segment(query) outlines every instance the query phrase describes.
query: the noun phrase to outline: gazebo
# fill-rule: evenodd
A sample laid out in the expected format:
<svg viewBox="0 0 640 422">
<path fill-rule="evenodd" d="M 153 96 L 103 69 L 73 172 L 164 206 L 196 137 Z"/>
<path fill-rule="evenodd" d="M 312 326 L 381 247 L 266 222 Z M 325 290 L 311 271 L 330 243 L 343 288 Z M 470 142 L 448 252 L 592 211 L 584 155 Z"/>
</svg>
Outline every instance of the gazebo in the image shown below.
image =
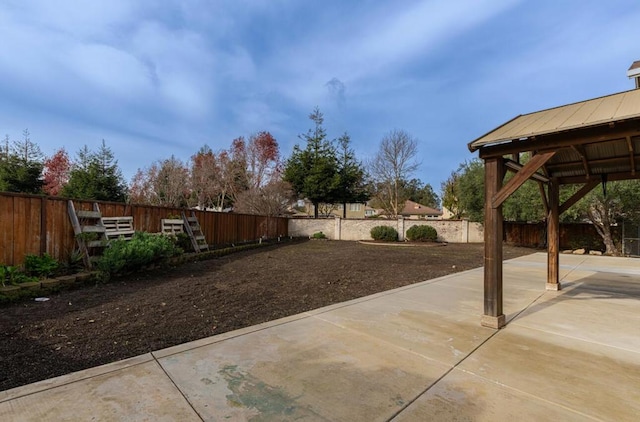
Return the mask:
<svg viewBox="0 0 640 422">
<path fill-rule="evenodd" d="M 468 144 L 471 152 L 477 151 L 485 166 L 485 211 L 484 230 L 485 242 L 484 265 L 484 314 L 481 320 L 481 325 L 497 329 L 505 325 L 503 310 L 503 226 L 502 205 L 526 180 L 533 179 L 539 184 L 547 219 L 547 290 L 560 290 L 559 275 L 559 216 L 598 185 L 605 185 L 609 181 L 637 179 L 640 169 L 640 88 L 607 96 L 518 116 Z M 568 184 L 582 184 L 581 188 L 564 203 L 560 204 L 559 187 Z M 640 87 L 640 62 L 634 62 L 627 75 L 636 78 L 636 86 Z M 526 164 L 521 164 L 519 157 L 523 153 L 529 153 L 531 158 Z M 507 170 L 516 173 L 507 183 L 502 183 Z"/>
</svg>

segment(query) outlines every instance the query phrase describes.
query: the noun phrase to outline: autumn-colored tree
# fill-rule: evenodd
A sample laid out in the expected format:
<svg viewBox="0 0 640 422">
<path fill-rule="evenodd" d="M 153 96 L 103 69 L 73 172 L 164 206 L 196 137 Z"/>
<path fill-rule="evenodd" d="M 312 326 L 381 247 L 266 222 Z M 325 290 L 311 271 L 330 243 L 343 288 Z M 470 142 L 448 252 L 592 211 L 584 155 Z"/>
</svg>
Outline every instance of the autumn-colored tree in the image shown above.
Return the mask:
<svg viewBox="0 0 640 422">
<path fill-rule="evenodd" d="M 131 181 L 129 188 L 129 202 L 136 204 L 146 204 L 150 205 L 155 203 L 156 196 L 152 184 L 152 180 L 155 180 L 157 173 L 157 166 L 154 162 L 148 169 L 138 169 Z"/>
<path fill-rule="evenodd" d="M 44 180 L 43 190 L 47 195 L 58 196 L 61 192 L 63 188 L 69 181 L 71 167 L 71 163 L 67 151 L 63 148 L 61 148 L 53 155 L 44 161 L 43 182 Z"/>
<path fill-rule="evenodd" d="M 246 147 L 245 157 L 247 168 L 246 177 L 247 175 L 247 185 L 251 188 L 259 188 L 271 182 L 278 174 L 280 162 L 279 146 L 275 138 L 268 132 L 263 131 L 251 136 Z"/>
<path fill-rule="evenodd" d="M 233 145 L 237 174 L 241 178 L 240 182 L 235 184 L 237 190 L 234 196 L 234 211 L 244 213 L 272 216 L 280 215 L 285 212 L 291 200 L 291 186 L 280 179 L 281 163 L 278 144 L 275 138 L 269 132 L 263 131 L 250 137 L 246 145 L 240 141 Z"/>
</svg>

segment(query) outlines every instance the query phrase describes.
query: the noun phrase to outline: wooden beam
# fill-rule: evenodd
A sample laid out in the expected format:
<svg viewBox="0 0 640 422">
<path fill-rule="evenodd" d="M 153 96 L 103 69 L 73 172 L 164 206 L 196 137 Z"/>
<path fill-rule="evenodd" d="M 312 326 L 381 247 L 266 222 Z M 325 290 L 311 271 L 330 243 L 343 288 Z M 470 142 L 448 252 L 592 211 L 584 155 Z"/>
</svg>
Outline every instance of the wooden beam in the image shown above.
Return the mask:
<svg viewBox="0 0 640 422">
<path fill-rule="evenodd" d="M 597 179 L 591 179 L 580 189 L 576 192 L 559 207 L 559 215 L 561 215 L 565 212 L 572 206 L 585 196 L 588 193 L 599 184 L 600 180 L 599 178 Z"/>
<path fill-rule="evenodd" d="M 524 166 L 520 164 L 508 159 L 505 159 L 504 163 L 506 168 L 511 171 L 517 173 L 522 170 L 523 167 Z M 541 174 L 536 172 L 530 178 L 540 182 L 547 183 L 549 182 L 549 178 Z"/>
<path fill-rule="evenodd" d="M 502 257 L 503 227 L 502 206 L 493 207 L 490 200 L 501 188 L 504 175 L 503 157 L 497 157 L 485 161 L 485 207 L 484 238 L 485 242 L 484 261 L 484 314 L 481 320 L 481 325 L 497 329 L 505 325 L 506 321 L 503 312 L 503 276 Z"/>
<path fill-rule="evenodd" d="M 629 156 L 624 156 L 620 157 L 615 157 L 599 159 L 593 159 L 588 161 L 589 167 L 604 165 L 626 165 L 629 160 Z M 560 171 L 564 168 L 568 167 L 583 166 L 583 160 L 579 161 L 573 161 L 561 163 L 556 163 L 548 164 L 549 171 Z M 634 157 L 634 162 L 636 158 L 640 158 L 640 157 Z"/>
<path fill-rule="evenodd" d="M 633 121 L 620 122 L 613 129 L 608 125 L 604 125 L 589 128 L 572 130 L 546 135 L 541 135 L 522 140 L 515 140 L 491 146 L 487 146 L 479 148 L 479 156 L 483 159 L 514 154 L 518 152 L 534 150 L 542 151 L 555 150 L 570 147 L 573 145 L 581 145 L 611 141 L 616 140 L 623 140 L 627 137 L 637 136 L 640 135 L 640 129 L 638 126 L 638 119 Z"/>
<path fill-rule="evenodd" d="M 630 165 L 632 174 L 635 174 L 636 170 L 635 159 L 635 148 L 630 136 L 627 136 L 626 139 L 629 152 Z"/>
<path fill-rule="evenodd" d="M 572 145 L 572 147 L 571 147 L 581 158 L 582 163 L 584 170 L 586 178 L 589 179 L 591 173 L 590 169 L 589 162 L 587 159 L 586 153 L 583 146 L 581 145 Z"/>
<path fill-rule="evenodd" d="M 547 199 L 547 195 L 544 188 L 544 184 L 539 182 L 538 184 L 540 192 L 542 199 L 545 214 L 548 214 L 549 208 L 549 203 Z"/>
<path fill-rule="evenodd" d="M 633 174 L 630 172 L 621 172 L 617 173 L 607 173 L 607 181 L 614 181 L 627 180 L 640 179 L 640 171 Z M 564 177 L 558 178 L 560 185 L 575 184 L 581 184 L 589 182 L 584 176 L 570 176 L 568 177 Z"/>
<path fill-rule="evenodd" d="M 552 157 L 556 154 L 555 150 L 534 155 L 526 165 L 496 193 L 491 197 L 486 197 L 491 199 L 491 207 L 494 208 L 501 206 L 504 201 L 527 180 L 530 179 L 537 170 Z"/>
<path fill-rule="evenodd" d="M 546 290 L 560 290 L 561 288 L 559 281 L 559 241 L 560 237 L 559 230 L 559 184 L 557 179 L 552 179 L 548 186 L 549 192 L 549 211 L 547 215 L 547 237 L 548 259 L 548 272 Z"/>
</svg>

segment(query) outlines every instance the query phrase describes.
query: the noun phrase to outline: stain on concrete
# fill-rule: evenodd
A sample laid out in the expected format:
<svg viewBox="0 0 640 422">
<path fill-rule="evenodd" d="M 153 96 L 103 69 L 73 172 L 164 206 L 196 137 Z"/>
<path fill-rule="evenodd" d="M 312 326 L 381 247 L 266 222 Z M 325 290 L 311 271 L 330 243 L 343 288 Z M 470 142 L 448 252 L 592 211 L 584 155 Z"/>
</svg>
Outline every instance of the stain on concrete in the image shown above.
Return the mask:
<svg viewBox="0 0 640 422">
<path fill-rule="evenodd" d="M 248 419 L 253 422 L 257 422 L 277 420 L 282 421 L 309 420 L 326 420 L 311 409 L 297 405 L 297 400 L 301 397 L 292 397 L 282 388 L 268 385 L 250 374 L 240 371 L 237 365 L 226 365 L 218 372 L 227 383 L 227 388 L 233 393 L 226 396 L 229 407 L 252 409 L 260 413 Z"/>
</svg>

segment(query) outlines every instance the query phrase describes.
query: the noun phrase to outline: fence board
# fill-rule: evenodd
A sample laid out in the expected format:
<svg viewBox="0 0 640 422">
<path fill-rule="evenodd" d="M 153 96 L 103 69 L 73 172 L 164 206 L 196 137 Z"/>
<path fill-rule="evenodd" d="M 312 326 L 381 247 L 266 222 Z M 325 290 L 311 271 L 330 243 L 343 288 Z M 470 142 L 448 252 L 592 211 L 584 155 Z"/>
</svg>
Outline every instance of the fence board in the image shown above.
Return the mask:
<svg viewBox="0 0 640 422">
<path fill-rule="evenodd" d="M 604 243 L 592 224 L 584 223 L 565 223 L 560 225 L 560 249 L 570 249 L 585 248 L 595 250 L 605 250 Z M 541 248 L 546 246 L 546 223 L 528 223 L 504 222 L 504 241 L 509 244 L 528 247 Z M 621 242 L 621 227 L 611 227 L 615 243 Z"/>
<path fill-rule="evenodd" d="M 9 245 L 14 245 L 13 228 L 14 204 L 13 197 L 0 197 L 0 243 L 3 247 L 0 247 L 0 264 L 5 263 L 11 266 L 14 261 L 14 248 Z"/>
<path fill-rule="evenodd" d="M 0 192 L 0 264 L 9 265 L 21 265 L 26 254 L 39 254 L 45 252 L 59 260 L 65 260 L 76 247 L 73 230 L 67 211 L 67 199 L 62 198 Z M 208 242 L 213 247 L 256 240 L 265 235 L 270 238 L 288 235 L 288 223 L 286 218 L 273 217 L 268 219 L 262 216 L 222 213 L 194 210 Z M 184 212 L 190 214 L 192 210 L 178 208 L 137 205 L 100 201 L 86 201 L 74 200 L 75 210 L 93 210 L 93 203 L 98 203 L 104 217 L 134 216 L 134 230 L 155 233 L 161 232 L 161 219 Z"/>
</svg>

